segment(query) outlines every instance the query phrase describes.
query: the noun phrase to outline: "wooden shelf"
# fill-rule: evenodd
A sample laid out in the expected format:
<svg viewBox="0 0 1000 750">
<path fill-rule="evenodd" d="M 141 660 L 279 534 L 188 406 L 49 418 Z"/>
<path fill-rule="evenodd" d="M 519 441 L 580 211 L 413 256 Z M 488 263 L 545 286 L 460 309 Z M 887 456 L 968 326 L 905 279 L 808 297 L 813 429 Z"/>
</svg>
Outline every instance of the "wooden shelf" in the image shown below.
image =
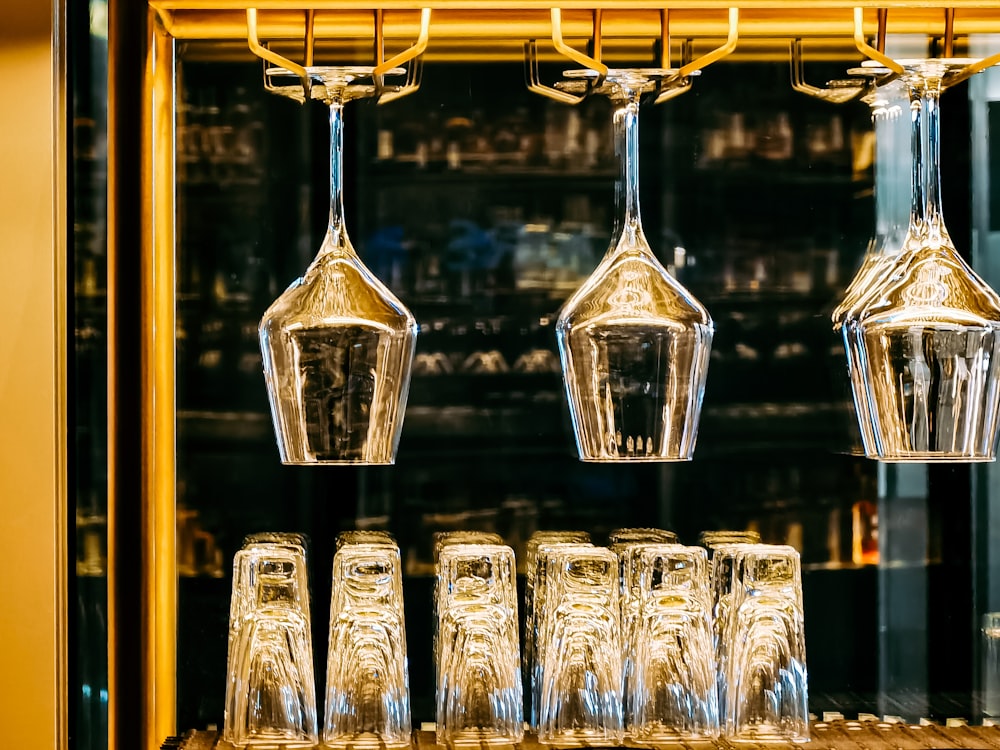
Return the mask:
<svg viewBox="0 0 1000 750">
<path fill-rule="evenodd" d="M 811 728 L 811 740 L 807 746 L 810 750 L 879 750 L 883 748 L 907 748 L 911 750 L 931 750 L 935 748 L 959 748 L 969 750 L 996 750 L 1000 745 L 1000 727 L 972 726 L 944 726 L 932 723 L 912 725 L 904 723 L 889 723 L 872 720 L 852 721 L 839 719 L 832 721 L 814 722 Z M 233 750 L 233 746 L 221 740 L 217 731 L 192 731 L 180 738 L 169 740 L 163 744 L 163 750 Z M 692 747 L 730 749 L 738 746 L 742 750 L 778 750 L 804 747 L 791 742 L 762 744 L 742 743 L 735 745 L 722 739 L 715 742 L 682 742 L 658 747 L 685 750 Z M 415 731 L 412 750 L 445 750 L 444 746 L 435 743 L 433 731 Z M 518 748 L 522 750 L 549 750 L 554 746 L 540 745 L 533 737 L 528 737 L 517 746 L 489 745 L 496 748 Z"/>
</svg>

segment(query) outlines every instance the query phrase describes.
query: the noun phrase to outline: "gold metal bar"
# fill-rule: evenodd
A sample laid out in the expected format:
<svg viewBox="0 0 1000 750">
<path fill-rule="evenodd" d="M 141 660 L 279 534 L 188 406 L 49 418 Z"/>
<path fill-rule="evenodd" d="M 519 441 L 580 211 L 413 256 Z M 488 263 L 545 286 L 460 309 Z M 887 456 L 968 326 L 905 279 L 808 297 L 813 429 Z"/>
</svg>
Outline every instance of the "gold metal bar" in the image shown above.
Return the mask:
<svg viewBox="0 0 1000 750">
<path fill-rule="evenodd" d="M 601 86 L 608 72 L 608 67 L 598 60 L 579 51 L 565 43 L 562 28 L 562 18 L 561 9 L 553 7 L 550 11 L 551 27 L 551 38 L 557 51 L 586 68 L 593 70 L 598 74 L 595 86 Z"/>
<path fill-rule="evenodd" d="M 600 61 L 602 58 L 602 39 L 603 9 L 597 9 L 593 11 L 593 28 L 591 50 L 591 56 L 596 60 Z"/>
<path fill-rule="evenodd" d="M 575 95 L 541 83 L 538 68 L 538 57 L 536 40 L 532 39 L 524 44 L 523 53 L 525 68 L 525 79 L 528 90 L 566 104 L 574 105 L 582 102 L 586 95 Z"/>
<path fill-rule="evenodd" d="M 385 57 L 384 28 L 384 12 L 380 7 L 374 11 L 374 59 L 376 65 L 384 61 Z"/>
<path fill-rule="evenodd" d="M 897 62 L 866 42 L 864 34 L 864 13 L 861 7 L 854 8 L 854 39 L 857 49 L 863 54 L 881 64 L 898 75 L 904 74 L 904 70 Z"/>
<path fill-rule="evenodd" d="M 304 64 L 307 68 L 312 66 L 314 59 L 315 37 L 315 9 L 310 8 L 306 12 L 305 40 L 304 47 Z"/>
<path fill-rule="evenodd" d="M 671 43 L 670 34 L 670 13 L 669 9 L 662 9 L 660 12 L 660 68 L 665 69 L 670 69 L 670 47 Z"/>
<path fill-rule="evenodd" d="M 431 13 L 431 8 L 421 8 L 420 27 L 417 41 L 414 45 L 406 49 L 389 59 L 378 63 L 373 72 L 373 76 L 381 76 L 393 68 L 400 66 L 420 55 L 426 50 L 428 44 Z"/>
<path fill-rule="evenodd" d="M 259 57 L 279 67 L 284 68 L 298 76 L 302 83 L 306 98 L 308 99 L 311 86 L 311 79 L 304 67 L 283 56 L 276 53 L 261 44 L 259 40 L 257 21 L 257 9 L 250 8 L 246 10 L 246 19 L 247 39 L 250 50 Z"/>
<path fill-rule="evenodd" d="M 661 82 L 660 91 L 653 104 L 660 104 L 678 96 L 691 88 L 691 75 L 714 63 L 735 51 L 739 38 L 739 23 L 740 13 L 738 8 L 728 8 L 728 28 L 727 39 L 723 44 L 692 60 L 683 63 L 675 74 Z"/>
<path fill-rule="evenodd" d="M 738 41 L 739 31 L 739 20 L 740 12 L 738 8 L 729 8 L 728 14 L 729 24 L 729 30 L 726 42 L 722 45 L 708 53 L 682 66 L 678 71 L 677 76 L 684 77 L 702 69 L 728 55 L 735 50 Z"/>
<path fill-rule="evenodd" d="M 721 45 L 702 55 L 697 58 L 682 65 L 675 74 L 663 82 L 663 90 L 654 103 L 660 103 L 676 96 L 690 87 L 690 81 L 686 80 L 694 73 L 704 68 L 730 54 L 736 49 L 739 37 L 739 8 L 729 8 L 728 13 L 729 27 L 726 41 Z"/>
<path fill-rule="evenodd" d="M 948 78 L 948 85 L 952 86 L 986 69 L 995 65 L 1000 64 L 1000 52 L 982 59 L 967 66 L 953 76 Z"/>
<path fill-rule="evenodd" d="M 143 147 L 144 218 L 142 279 L 143 295 L 143 382 L 144 448 L 146 470 L 144 478 L 144 568 L 152 607 L 147 616 L 146 743 L 147 750 L 157 750 L 165 737 L 176 733 L 176 680 L 177 600 L 175 472 L 175 302 L 174 253 L 175 137 L 174 118 L 175 42 L 150 18 L 152 37 L 147 62 L 146 126 Z"/>
<path fill-rule="evenodd" d="M 949 58 L 954 56 L 954 32 L 955 8 L 944 8 L 945 17 L 943 47 L 943 56 Z"/>
<path fill-rule="evenodd" d="M 692 82 L 690 77 L 686 77 L 681 83 L 668 86 L 664 88 L 654 101 L 657 105 L 674 98 L 686 92 L 692 88 Z"/>
</svg>

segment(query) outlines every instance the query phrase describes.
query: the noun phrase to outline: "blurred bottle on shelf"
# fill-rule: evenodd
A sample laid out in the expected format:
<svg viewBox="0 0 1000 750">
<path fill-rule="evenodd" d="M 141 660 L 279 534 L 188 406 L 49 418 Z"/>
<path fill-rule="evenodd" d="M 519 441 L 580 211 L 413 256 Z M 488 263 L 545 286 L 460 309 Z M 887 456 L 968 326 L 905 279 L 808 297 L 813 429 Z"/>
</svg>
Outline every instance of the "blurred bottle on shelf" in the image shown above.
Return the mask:
<svg viewBox="0 0 1000 750">
<path fill-rule="evenodd" d="M 765 117 L 762 130 L 757 140 L 757 155 L 768 161 L 781 162 L 786 162 L 792 159 L 794 148 L 793 133 L 788 112 L 781 111 Z"/>
<path fill-rule="evenodd" d="M 851 507 L 852 529 L 852 562 L 857 565 L 879 564 L 878 520 L 878 511 L 875 502 L 865 499 L 855 501 Z"/>
</svg>

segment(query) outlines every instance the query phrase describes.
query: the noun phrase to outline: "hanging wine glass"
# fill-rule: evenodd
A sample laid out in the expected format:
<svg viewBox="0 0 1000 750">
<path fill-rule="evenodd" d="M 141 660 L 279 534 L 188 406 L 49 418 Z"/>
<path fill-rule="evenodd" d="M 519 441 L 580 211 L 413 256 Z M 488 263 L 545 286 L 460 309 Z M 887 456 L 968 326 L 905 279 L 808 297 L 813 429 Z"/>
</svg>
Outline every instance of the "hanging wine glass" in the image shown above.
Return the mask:
<svg viewBox="0 0 1000 750">
<path fill-rule="evenodd" d="M 573 70 L 564 74 L 569 80 L 559 87 L 569 91 L 585 90 L 610 97 L 614 107 L 615 148 L 621 169 L 616 188 L 617 221 L 610 248 L 593 273 L 561 308 L 556 328 L 565 386 L 580 459 L 594 462 L 690 460 L 694 450 L 714 327 L 707 310 L 660 264 L 644 236 L 640 219 L 638 183 L 638 120 L 640 97 L 656 88 L 657 81 L 673 71 L 652 69 L 609 69 L 599 86 L 593 70 Z"/>
<path fill-rule="evenodd" d="M 313 82 L 308 94 L 330 106 L 330 213 L 328 229 L 317 256 L 305 272 L 265 311 L 259 329 L 265 376 L 281 460 L 287 464 L 390 464 L 394 462 L 407 398 L 417 331 L 414 316 L 361 261 L 348 238 L 345 226 L 342 190 L 343 106 L 352 99 L 373 95 L 375 86 L 357 82 L 373 75 L 371 67 L 306 67 Z M 293 75 L 272 67 L 267 75 Z"/>
<path fill-rule="evenodd" d="M 958 254 L 944 224 L 939 191 L 939 101 L 951 75 L 963 69 L 973 61 L 950 58 L 901 61 L 910 103 L 913 143 L 911 218 L 903 246 L 856 305 L 856 321 L 843 329 L 859 376 L 853 384 L 856 403 L 867 399 L 876 456 L 884 461 L 994 461 L 998 409 L 1000 405 L 1000 298 Z"/>
<path fill-rule="evenodd" d="M 867 300 L 871 291 L 877 288 L 879 280 L 903 247 L 908 224 L 910 187 L 910 161 L 899 158 L 904 149 L 909 154 L 910 125 L 904 114 L 908 109 L 908 93 L 902 82 L 896 79 L 879 86 L 872 85 L 862 99 L 870 107 L 874 141 L 874 230 L 857 271 L 845 290 L 841 301 L 832 313 L 833 330 L 842 338 L 847 355 L 847 381 L 843 384 L 846 389 L 853 380 L 859 384 L 851 388 L 853 395 L 864 394 L 859 367 L 849 342 L 860 304 Z M 867 399 L 861 398 L 855 401 L 853 418 L 864 455 L 875 458 L 876 452 Z M 882 68 L 867 67 L 850 71 L 858 75 L 879 76 L 887 72 Z"/>
</svg>

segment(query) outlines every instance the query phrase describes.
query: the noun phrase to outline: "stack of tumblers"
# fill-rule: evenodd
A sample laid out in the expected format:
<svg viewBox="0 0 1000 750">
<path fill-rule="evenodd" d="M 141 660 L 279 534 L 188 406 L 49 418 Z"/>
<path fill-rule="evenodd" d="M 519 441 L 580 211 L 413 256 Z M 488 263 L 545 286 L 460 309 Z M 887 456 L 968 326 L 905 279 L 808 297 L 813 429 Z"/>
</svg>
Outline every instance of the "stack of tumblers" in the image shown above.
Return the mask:
<svg viewBox="0 0 1000 750">
<path fill-rule="evenodd" d="M 621 744 L 626 740 L 648 746 L 722 737 L 735 742 L 804 741 L 809 739 L 800 560 L 793 547 L 765 544 L 743 534 L 704 534 L 698 547 L 681 545 L 670 531 L 632 528 L 613 531 L 607 547 L 595 546 L 582 531 L 536 532 L 527 543 L 523 663 L 521 659 L 514 551 L 495 534 L 458 531 L 435 535 L 434 642 L 437 742 L 452 746 L 510 745 L 523 741 L 525 692 L 530 726 L 540 742 L 565 747 Z M 330 747 L 387 748 L 410 746 L 412 740 L 400 549 L 387 532 L 357 531 L 339 535 L 333 562 L 325 702 L 322 725 L 318 731 L 304 536 L 292 534 L 258 534 L 246 538 L 234 561 L 224 739 L 235 746 Z"/>
</svg>

